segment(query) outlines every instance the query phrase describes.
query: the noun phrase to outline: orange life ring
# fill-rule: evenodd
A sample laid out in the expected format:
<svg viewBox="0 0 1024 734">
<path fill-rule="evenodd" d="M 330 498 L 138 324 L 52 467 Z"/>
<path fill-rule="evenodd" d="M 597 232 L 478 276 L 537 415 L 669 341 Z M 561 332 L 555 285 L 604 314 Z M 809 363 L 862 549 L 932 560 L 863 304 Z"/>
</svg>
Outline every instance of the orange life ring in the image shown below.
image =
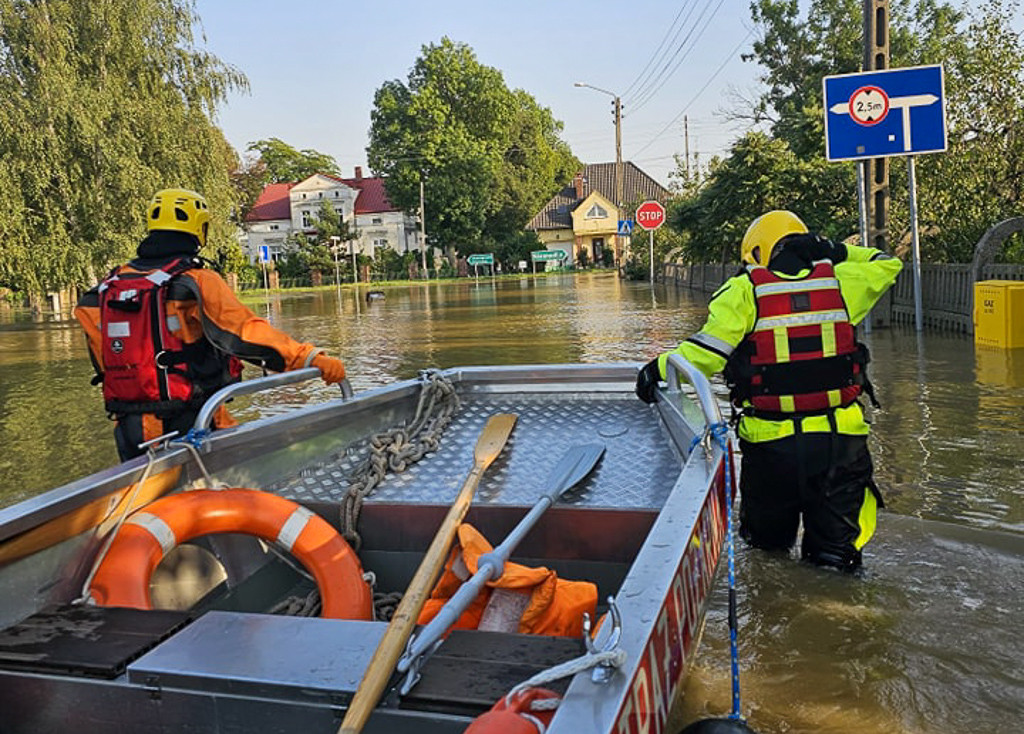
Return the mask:
<svg viewBox="0 0 1024 734">
<path fill-rule="evenodd" d="M 152 609 L 149 588 L 151 575 L 165 555 L 177 545 L 200 536 L 218 533 L 241 533 L 255 536 L 286 549 L 315 577 L 322 599 L 322 618 L 373 620 L 372 592 L 365 580 L 359 559 L 346 542 L 325 520 L 299 504 L 270 493 L 249 489 L 187 491 L 159 499 L 132 515 L 125 521 L 94 576 L 90 586 L 90 599 L 98 605 Z"/>
<path fill-rule="evenodd" d="M 474 719 L 468 728 L 462 734 L 544 734 L 555 713 L 555 708 L 536 706 L 538 702 L 547 701 L 554 702 L 560 700 L 559 694 L 544 688 L 529 688 L 510 702 L 507 696 L 499 700 L 489 711 Z"/>
</svg>

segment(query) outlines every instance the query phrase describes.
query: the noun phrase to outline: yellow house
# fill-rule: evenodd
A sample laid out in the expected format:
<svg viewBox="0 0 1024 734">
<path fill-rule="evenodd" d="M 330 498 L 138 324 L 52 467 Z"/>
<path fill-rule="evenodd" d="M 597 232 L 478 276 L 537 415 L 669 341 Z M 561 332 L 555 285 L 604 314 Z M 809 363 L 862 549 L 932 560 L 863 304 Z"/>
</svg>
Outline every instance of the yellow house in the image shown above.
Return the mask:
<svg viewBox="0 0 1024 734">
<path fill-rule="evenodd" d="M 576 174 L 572 182 L 556 194 L 528 224 L 527 229 L 536 232 L 545 250 L 561 250 L 566 252 L 568 264 L 620 266 L 628 250 L 629 236 L 618 235 L 618 221 L 631 218 L 637 204 L 652 199 L 665 203 L 671 193 L 631 162 L 623 162 L 623 192 L 624 204 L 621 210 L 615 206 L 615 163 L 590 164 Z"/>
</svg>

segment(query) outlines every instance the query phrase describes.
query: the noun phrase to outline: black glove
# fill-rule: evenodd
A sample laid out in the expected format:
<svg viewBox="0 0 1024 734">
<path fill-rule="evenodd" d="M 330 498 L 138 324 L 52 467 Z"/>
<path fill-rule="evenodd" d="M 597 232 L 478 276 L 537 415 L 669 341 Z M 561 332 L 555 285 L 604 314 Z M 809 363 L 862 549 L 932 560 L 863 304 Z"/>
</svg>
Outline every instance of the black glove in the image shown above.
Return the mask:
<svg viewBox="0 0 1024 734">
<path fill-rule="evenodd" d="M 847 254 L 845 244 L 833 242 L 818 235 L 808 233 L 787 236 L 780 244 L 777 255 L 786 253 L 808 263 L 819 260 L 828 259 L 835 265 L 846 259 Z"/>
<path fill-rule="evenodd" d="M 648 404 L 654 403 L 656 399 L 656 394 L 658 383 L 661 380 L 657 357 L 649 362 L 639 371 L 636 383 L 635 392 L 639 399 Z"/>
</svg>

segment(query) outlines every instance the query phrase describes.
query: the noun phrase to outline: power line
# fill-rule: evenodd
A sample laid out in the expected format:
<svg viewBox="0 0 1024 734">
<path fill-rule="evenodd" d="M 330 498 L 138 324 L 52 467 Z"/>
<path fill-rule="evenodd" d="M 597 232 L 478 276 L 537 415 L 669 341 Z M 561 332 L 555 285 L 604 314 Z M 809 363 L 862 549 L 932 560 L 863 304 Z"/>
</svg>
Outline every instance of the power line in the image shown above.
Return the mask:
<svg viewBox="0 0 1024 734">
<path fill-rule="evenodd" d="M 686 51 L 676 61 L 671 70 L 664 74 L 632 103 L 631 113 L 634 113 L 652 99 L 661 88 L 672 78 L 682 63 L 694 49 L 697 43 L 706 30 L 708 26 L 720 9 L 725 0 L 719 0 L 714 9 L 704 22 L 704 24 L 696 34 Z M 714 0 L 708 0 L 690 33 L 677 50 L 676 57 L 683 47 L 703 18 L 704 14 Z M 675 55 L 671 61 L 675 60 Z"/>
<path fill-rule="evenodd" d="M 648 71 L 652 64 L 656 64 L 656 60 L 660 61 L 660 57 L 665 43 L 686 7 L 687 2 L 684 2 L 672 23 L 667 30 L 659 46 L 652 55 L 644 68 L 637 77 L 621 95 L 623 98 L 627 98 L 631 91 Z M 684 20 L 683 25 L 680 25 L 680 29 L 676 31 L 676 35 L 673 39 L 673 43 L 686 21 Z M 698 0 L 694 0 L 695 5 Z M 690 17 L 688 13 L 687 20 Z"/>
<path fill-rule="evenodd" d="M 753 29 L 750 29 L 744 37 L 726 57 L 704 85 L 702 86 L 682 110 L 649 142 L 634 153 L 634 155 L 638 155 L 648 148 L 678 121 L 721 72 L 750 37 L 753 33 Z"/>
</svg>

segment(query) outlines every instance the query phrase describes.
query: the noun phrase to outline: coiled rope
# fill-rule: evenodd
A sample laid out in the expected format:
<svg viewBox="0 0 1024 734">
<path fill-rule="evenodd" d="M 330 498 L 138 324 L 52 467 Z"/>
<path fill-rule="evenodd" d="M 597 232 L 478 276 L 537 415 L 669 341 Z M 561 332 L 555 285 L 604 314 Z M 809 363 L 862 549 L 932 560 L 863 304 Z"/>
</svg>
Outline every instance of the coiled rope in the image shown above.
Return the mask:
<svg viewBox="0 0 1024 734">
<path fill-rule="evenodd" d="M 384 479 L 388 470 L 399 474 L 427 454 L 438 449 L 442 435 L 460 404 L 453 383 L 438 370 L 424 370 L 419 374 L 423 383 L 419 394 L 416 412 L 411 421 L 370 437 L 368 456 L 351 475 L 348 489 L 341 506 L 341 529 L 343 537 L 356 552 L 361 546 L 361 536 L 356 529 L 364 500 Z M 270 613 L 294 616 L 316 616 L 320 612 L 319 590 L 314 589 L 305 596 L 291 596 L 276 605 Z M 382 592 L 374 590 L 373 595 L 374 613 L 377 620 L 390 621 L 402 597 L 402 591 Z M 367 571 L 367 582 L 375 588 L 375 575 Z"/>
</svg>

